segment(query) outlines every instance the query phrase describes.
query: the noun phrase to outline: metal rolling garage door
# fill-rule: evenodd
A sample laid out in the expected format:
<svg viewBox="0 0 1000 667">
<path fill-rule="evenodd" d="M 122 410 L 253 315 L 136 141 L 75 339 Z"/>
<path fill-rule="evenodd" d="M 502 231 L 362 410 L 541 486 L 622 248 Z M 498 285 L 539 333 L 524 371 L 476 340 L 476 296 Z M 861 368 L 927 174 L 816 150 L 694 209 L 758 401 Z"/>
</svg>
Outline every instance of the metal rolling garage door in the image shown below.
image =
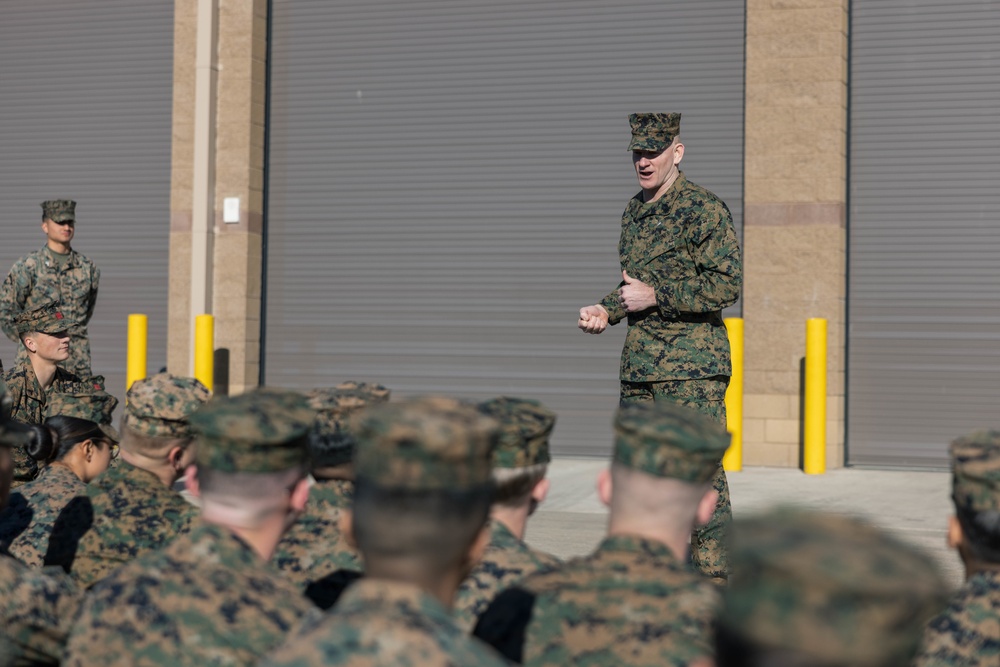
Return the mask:
<svg viewBox="0 0 1000 667">
<path fill-rule="evenodd" d="M 478 399 L 504 394 L 538 398 L 559 413 L 554 445 L 560 453 L 606 453 L 609 449 L 623 325 L 597 338 L 576 330 L 577 309 L 598 300 L 617 285 L 617 241 L 621 211 L 636 187 L 628 152 L 628 112 L 682 110 L 686 175 L 724 197 L 739 222 L 742 206 L 744 3 L 732 0 L 645 1 L 521 0 L 502 2 L 272 0 L 264 351 L 265 383 L 296 387 L 320 386 L 348 378 L 383 382 L 398 396 L 436 392 Z"/>
<path fill-rule="evenodd" d="M 889 0 L 853 2 L 850 173 L 848 443 L 850 463 L 879 466 L 945 467 L 948 461 L 947 442 L 964 433 L 1000 424 L 1000 125 L 996 120 L 1000 99 L 1000 4 L 988 1 Z"/>
<path fill-rule="evenodd" d="M 41 247 L 45 239 L 40 229 L 41 201 L 54 198 L 77 199 L 77 233 L 72 247 L 96 262 L 102 273 L 97 307 L 90 324 L 93 372 L 107 376 L 107 390 L 124 400 L 127 314 L 137 312 L 149 314 L 149 361 L 151 373 L 165 365 L 173 59 L 173 0 L 150 0 L 140 3 L 129 0 L 38 0 L 4 3 L 0 13 L 0 226 L 0 270 L 5 274 L 17 258 Z M 0 356 L 9 368 L 16 353 L 16 345 L 0 335 Z"/>
</svg>

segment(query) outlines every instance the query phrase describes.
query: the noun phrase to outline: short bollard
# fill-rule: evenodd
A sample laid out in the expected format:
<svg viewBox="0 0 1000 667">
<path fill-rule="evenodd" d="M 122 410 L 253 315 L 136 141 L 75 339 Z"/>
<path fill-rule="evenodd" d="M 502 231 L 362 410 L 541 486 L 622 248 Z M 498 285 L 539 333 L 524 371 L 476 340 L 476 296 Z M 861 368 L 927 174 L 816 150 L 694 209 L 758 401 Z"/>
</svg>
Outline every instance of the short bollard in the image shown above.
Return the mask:
<svg viewBox="0 0 1000 667">
<path fill-rule="evenodd" d="M 730 472 L 742 471 L 742 458 L 743 402 L 744 320 L 740 318 L 726 318 L 725 323 L 729 339 L 731 351 L 732 374 L 725 398 L 727 417 L 727 428 L 731 435 L 731 443 L 723 458 L 723 464 L 725 471 Z"/>
<path fill-rule="evenodd" d="M 126 379 L 126 392 L 135 381 L 146 377 L 147 369 L 148 341 L 148 317 L 144 314 L 129 314 L 127 322 L 127 356 Z"/>
<path fill-rule="evenodd" d="M 803 470 L 806 474 L 824 474 L 826 469 L 826 413 L 827 391 L 827 319 L 811 318 L 806 322 L 806 343 L 805 376 Z"/>
<path fill-rule="evenodd" d="M 194 377 L 204 384 L 206 388 L 212 391 L 214 382 L 214 316 L 206 314 L 196 316 L 195 326 Z"/>
</svg>

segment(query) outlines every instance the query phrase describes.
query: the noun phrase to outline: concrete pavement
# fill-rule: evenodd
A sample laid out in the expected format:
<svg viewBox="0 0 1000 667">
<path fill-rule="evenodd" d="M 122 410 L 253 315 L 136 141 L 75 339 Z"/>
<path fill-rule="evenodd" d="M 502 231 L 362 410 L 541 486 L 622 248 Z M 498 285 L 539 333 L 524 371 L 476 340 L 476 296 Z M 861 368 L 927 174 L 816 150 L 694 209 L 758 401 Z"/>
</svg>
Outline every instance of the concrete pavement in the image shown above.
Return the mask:
<svg viewBox="0 0 1000 667">
<path fill-rule="evenodd" d="M 946 547 L 946 521 L 951 512 L 950 473 L 872 470 L 849 468 L 830 471 L 824 475 L 808 476 L 796 469 L 748 468 L 728 475 L 735 517 L 790 503 L 818 509 L 865 517 L 928 553 L 938 561 L 949 581 L 957 587 L 963 577 L 961 564 L 956 554 Z M 529 523 L 527 539 L 532 545 L 561 557 L 587 554 L 602 538 L 606 525 L 606 510 L 597 499 L 594 484 L 598 471 L 607 465 L 606 460 L 563 458 L 552 462 L 549 475 L 553 483 L 549 497 Z"/>
</svg>

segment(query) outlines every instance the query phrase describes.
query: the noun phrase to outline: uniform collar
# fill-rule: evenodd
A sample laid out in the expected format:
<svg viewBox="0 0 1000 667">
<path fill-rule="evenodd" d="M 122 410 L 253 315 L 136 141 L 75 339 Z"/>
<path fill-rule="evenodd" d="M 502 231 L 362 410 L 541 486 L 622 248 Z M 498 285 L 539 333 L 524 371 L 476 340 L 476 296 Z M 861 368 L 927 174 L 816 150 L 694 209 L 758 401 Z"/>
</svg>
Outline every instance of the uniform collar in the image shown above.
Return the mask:
<svg viewBox="0 0 1000 667">
<path fill-rule="evenodd" d="M 636 535 L 611 535 L 604 538 L 598 546 L 595 553 L 624 553 L 655 560 L 659 562 L 679 567 L 685 566 L 674 554 L 666 544 Z"/>
<path fill-rule="evenodd" d="M 446 608 L 435 598 L 418 586 L 405 582 L 365 578 L 361 578 L 347 589 L 338 602 L 335 610 L 350 616 L 367 603 L 375 602 L 382 608 L 397 608 L 417 611 L 422 615 L 428 618 L 436 625 L 443 628 L 455 629 L 454 621 Z"/>
<path fill-rule="evenodd" d="M 643 195 L 642 191 L 636 194 L 630 202 L 630 209 L 635 217 L 640 217 L 670 209 L 678 198 L 680 193 L 687 186 L 687 181 L 683 171 L 679 171 L 677 177 L 662 197 L 651 203 L 645 203 L 643 200 Z"/>
</svg>

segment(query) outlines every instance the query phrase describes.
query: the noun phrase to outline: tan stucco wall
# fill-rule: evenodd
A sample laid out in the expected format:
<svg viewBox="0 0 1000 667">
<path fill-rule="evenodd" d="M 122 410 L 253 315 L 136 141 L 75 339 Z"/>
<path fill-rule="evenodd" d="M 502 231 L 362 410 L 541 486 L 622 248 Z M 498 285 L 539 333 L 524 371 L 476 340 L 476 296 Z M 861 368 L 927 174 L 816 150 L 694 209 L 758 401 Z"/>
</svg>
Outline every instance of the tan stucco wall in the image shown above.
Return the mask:
<svg viewBox="0 0 1000 667">
<path fill-rule="evenodd" d="M 214 248 L 211 299 L 216 348 L 229 349 L 230 361 L 228 372 L 230 393 L 238 393 L 258 383 L 260 363 L 259 343 L 261 300 L 266 29 L 267 0 L 218 0 L 218 69 L 215 132 Z M 190 373 L 193 335 L 190 310 L 195 69 L 198 0 L 176 0 L 170 256 L 170 288 L 168 365 L 172 372 Z M 240 223 L 223 223 L 223 200 L 228 197 L 240 198 Z"/>
<path fill-rule="evenodd" d="M 802 380 L 799 368 L 805 353 L 805 322 L 811 316 L 828 319 L 827 467 L 843 466 L 846 261 L 846 174 L 848 43 L 848 0 L 747 0 L 744 233 L 745 286 L 744 293 L 745 346 L 744 465 L 798 466 L 800 461 Z"/>
</svg>

